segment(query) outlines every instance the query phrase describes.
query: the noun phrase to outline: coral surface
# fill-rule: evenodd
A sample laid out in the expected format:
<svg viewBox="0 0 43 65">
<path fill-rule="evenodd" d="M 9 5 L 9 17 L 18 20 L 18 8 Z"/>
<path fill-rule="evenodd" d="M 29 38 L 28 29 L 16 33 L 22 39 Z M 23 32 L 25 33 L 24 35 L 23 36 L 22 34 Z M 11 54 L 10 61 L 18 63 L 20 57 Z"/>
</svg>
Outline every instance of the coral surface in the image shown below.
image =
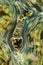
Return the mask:
<svg viewBox="0 0 43 65">
<path fill-rule="evenodd" d="M 43 0 L 0 0 L 0 65 L 43 65 Z"/>
</svg>

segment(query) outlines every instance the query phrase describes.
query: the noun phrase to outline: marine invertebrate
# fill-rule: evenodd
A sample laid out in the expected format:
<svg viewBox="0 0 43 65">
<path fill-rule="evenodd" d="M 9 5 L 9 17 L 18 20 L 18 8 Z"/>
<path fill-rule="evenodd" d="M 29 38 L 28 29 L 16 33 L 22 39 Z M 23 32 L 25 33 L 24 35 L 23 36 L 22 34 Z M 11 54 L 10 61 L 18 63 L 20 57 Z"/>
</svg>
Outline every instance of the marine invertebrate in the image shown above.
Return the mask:
<svg viewBox="0 0 43 65">
<path fill-rule="evenodd" d="M 33 0 L 7 0 L 3 1 L 5 0 L 0 0 L 0 64 L 3 65 L 43 65 L 43 0 L 34 0 L 34 3 Z"/>
</svg>

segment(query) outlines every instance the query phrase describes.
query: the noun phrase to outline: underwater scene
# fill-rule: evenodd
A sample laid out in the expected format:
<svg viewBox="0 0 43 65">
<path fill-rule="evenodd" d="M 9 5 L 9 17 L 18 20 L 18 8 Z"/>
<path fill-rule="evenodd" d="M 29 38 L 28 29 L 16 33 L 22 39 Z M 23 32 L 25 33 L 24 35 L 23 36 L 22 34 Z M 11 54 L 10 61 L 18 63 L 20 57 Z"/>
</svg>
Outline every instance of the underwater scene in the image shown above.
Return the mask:
<svg viewBox="0 0 43 65">
<path fill-rule="evenodd" d="M 0 0 L 0 65 L 43 65 L 43 0 Z"/>
</svg>

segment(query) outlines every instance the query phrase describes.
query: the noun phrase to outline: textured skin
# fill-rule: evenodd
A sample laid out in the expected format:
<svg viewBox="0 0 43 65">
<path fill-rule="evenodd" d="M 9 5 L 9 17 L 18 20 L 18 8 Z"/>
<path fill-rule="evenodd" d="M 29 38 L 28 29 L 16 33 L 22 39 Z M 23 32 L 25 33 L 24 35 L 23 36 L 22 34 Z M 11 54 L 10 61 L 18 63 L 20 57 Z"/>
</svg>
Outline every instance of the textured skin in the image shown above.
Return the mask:
<svg viewBox="0 0 43 65">
<path fill-rule="evenodd" d="M 33 0 L 0 0 L 0 65 L 43 65 L 43 0 L 39 1 L 41 0 L 34 0 L 34 3 Z"/>
</svg>

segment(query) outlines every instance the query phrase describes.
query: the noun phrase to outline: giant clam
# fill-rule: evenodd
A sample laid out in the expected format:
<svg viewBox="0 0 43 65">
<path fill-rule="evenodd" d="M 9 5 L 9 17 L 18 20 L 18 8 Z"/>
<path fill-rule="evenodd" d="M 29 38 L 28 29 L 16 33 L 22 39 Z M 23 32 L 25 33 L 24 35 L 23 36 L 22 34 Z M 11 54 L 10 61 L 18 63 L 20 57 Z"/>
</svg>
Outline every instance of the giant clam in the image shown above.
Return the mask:
<svg viewBox="0 0 43 65">
<path fill-rule="evenodd" d="M 43 65 L 43 0 L 33 0 L 35 1 L 31 0 L 0 0 L 0 65 Z"/>
</svg>

